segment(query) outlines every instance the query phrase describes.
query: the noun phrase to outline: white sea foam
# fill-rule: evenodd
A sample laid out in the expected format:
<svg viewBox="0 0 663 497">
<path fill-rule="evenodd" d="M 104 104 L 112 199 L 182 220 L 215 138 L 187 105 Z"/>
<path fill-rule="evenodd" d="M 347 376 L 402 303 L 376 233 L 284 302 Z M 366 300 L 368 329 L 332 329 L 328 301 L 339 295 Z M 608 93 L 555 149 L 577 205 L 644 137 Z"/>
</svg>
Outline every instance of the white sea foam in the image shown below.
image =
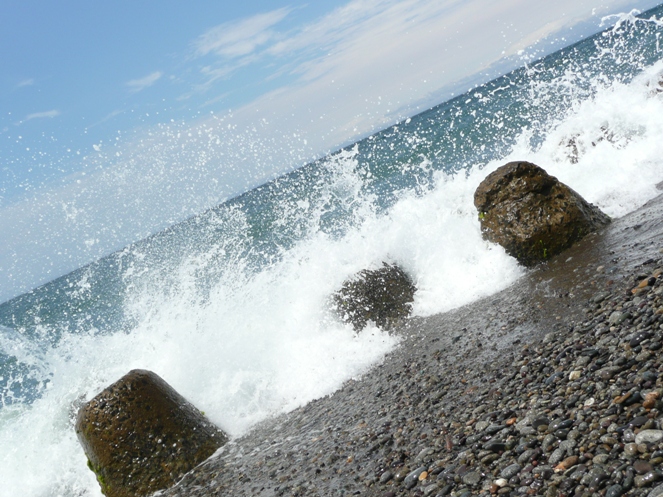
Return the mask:
<svg viewBox="0 0 663 497">
<path fill-rule="evenodd" d="M 197 283 L 200 271 L 216 261 L 223 246 L 189 256 L 168 279 L 168 286 L 161 277 L 136 287 L 126 310 L 136 324 L 128 333 L 68 335 L 42 356 L 30 355 L 48 374 L 48 389 L 30 405 L 10 405 L 0 410 L 0 496 L 100 496 L 99 488 L 73 432 L 74 404 L 90 397 L 134 367 L 155 371 L 235 438 L 271 415 L 285 412 L 332 392 L 348 379 L 359 376 L 397 345 L 398 339 L 371 326 L 357 336 L 349 326 L 341 324 L 328 312 L 327 297 L 349 276 L 366 267 L 376 267 L 384 260 L 400 263 L 413 278 L 418 288 L 413 312 L 422 317 L 452 309 L 509 286 L 525 272 L 500 248 L 482 240 L 473 200 L 474 189 L 487 174 L 508 160 L 528 160 L 539 164 L 614 217 L 632 211 L 657 194 L 655 186 L 663 176 L 663 96 L 653 91 L 663 66 L 658 64 L 630 85 L 616 84 L 598 91 L 593 98 L 579 103 L 556 123 L 541 144 L 532 149 L 526 129 L 508 156 L 466 173 L 435 173 L 435 188 L 424 194 L 401 192 L 398 202 L 385 213 L 377 214 L 370 199 L 360 195 L 361 179 L 355 174 L 356 154 L 350 150 L 337 155 L 337 174 L 327 189 L 355 210 L 356 224 L 343 237 L 334 237 L 311 227 L 310 234 L 256 274 L 245 270 L 239 258 L 227 266 L 209 292 L 202 293 Z M 302 200 L 293 204 L 310 226 L 316 226 L 323 213 L 314 205 Z M 235 233 L 240 237 L 245 227 L 241 214 L 237 214 Z M 22 347 L 20 339 L 4 345 Z"/>
<path fill-rule="evenodd" d="M 663 178 L 663 118 L 663 94 L 655 91 L 663 76 L 663 62 L 659 62 L 629 84 L 617 84 L 599 90 L 595 98 L 583 102 L 549 134 L 544 144 L 535 153 L 528 153 L 528 147 L 521 144 L 516 147 L 512 156 L 527 154 L 530 160 L 539 164 L 583 195 L 588 200 L 598 205 L 611 216 L 619 217 L 634 210 L 659 193 L 656 186 Z M 577 164 L 568 159 L 572 151 L 567 143 L 573 137 L 578 151 Z"/>
</svg>

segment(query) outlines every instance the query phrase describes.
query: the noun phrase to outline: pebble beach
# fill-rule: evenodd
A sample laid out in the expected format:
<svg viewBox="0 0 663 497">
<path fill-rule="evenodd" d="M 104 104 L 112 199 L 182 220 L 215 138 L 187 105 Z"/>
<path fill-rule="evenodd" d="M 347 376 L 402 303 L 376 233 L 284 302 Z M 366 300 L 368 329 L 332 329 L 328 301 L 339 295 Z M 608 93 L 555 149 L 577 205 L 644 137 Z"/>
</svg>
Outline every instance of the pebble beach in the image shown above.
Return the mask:
<svg viewBox="0 0 663 497">
<path fill-rule="evenodd" d="M 398 348 L 367 373 L 347 383 L 335 393 L 260 424 L 244 436 L 228 443 L 171 489 L 158 493 L 164 496 L 402 496 L 539 495 L 549 497 L 576 496 L 651 496 L 663 494 L 663 201 L 661 195 L 634 212 L 611 223 L 552 260 L 532 270 L 506 290 L 451 312 L 425 318 L 413 318 L 392 332 L 402 340 Z"/>
</svg>

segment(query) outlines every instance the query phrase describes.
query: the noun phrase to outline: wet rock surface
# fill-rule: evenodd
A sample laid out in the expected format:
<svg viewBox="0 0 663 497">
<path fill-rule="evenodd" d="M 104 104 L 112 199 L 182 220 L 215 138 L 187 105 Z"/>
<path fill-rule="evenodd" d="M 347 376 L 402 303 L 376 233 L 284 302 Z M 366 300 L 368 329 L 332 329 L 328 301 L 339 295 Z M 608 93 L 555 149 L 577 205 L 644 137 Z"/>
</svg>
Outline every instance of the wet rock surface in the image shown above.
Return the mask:
<svg viewBox="0 0 663 497">
<path fill-rule="evenodd" d="M 663 341 L 663 282 L 659 271 L 663 266 L 663 201 L 660 197 L 629 216 L 615 221 L 601 234 L 591 234 L 560 256 L 534 269 L 507 290 L 457 310 L 428 318 L 413 318 L 396 331 L 403 339 L 401 346 L 360 379 L 347 382 L 337 393 L 261 424 L 245 436 L 224 446 L 220 452 L 186 475 L 178 485 L 162 493 L 167 496 L 404 496 L 537 495 L 549 497 L 582 496 L 642 496 L 663 494 L 663 442 L 657 433 L 663 430 L 663 359 L 660 345 Z"/>
<path fill-rule="evenodd" d="M 332 304 L 341 318 L 352 325 L 356 331 L 362 330 L 369 321 L 373 321 L 377 326 L 383 329 L 389 329 L 408 316 L 411 312 L 416 289 L 408 275 L 399 267 L 391 264 L 384 263 L 381 268 L 374 270 L 363 270 L 342 285 L 341 289 L 332 296 Z"/>
<path fill-rule="evenodd" d="M 534 164 L 527 162 L 510 162 L 487 176 L 477 189 L 474 196 L 474 203 L 479 213 L 483 237 L 504 247 L 506 251 L 524 265 L 531 266 L 549 259 L 567 249 L 588 234 L 606 226 L 611 220 L 597 208 L 583 199 L 580 195 Z"/>
<path fill-rule="evenodd" d="M 145 370 L 133 370 L 103 391 L 80 409 L 76 424 L 76 432 L 88 458 L 88 466 L 96 474 L 103 493 L 108 497 L 122 497 L 150 495 L 156 491 L 173 485 L 187 472 L 214 453 L 227 439 L 226 435 L 222 432 L 156 374 Z"/>
</svg>

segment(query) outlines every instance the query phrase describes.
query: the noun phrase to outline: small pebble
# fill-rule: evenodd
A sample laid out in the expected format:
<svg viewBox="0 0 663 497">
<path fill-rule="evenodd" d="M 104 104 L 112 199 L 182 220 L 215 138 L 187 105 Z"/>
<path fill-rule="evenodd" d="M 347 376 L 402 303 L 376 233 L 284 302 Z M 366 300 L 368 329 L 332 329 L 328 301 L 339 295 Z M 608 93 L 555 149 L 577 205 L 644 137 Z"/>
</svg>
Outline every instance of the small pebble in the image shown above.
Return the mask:
<svg viewBox="0 0 663 497">
<path fill-rule="evenodd" d="M 624 452 L 627 457 L 633 457 L 637 455 L 638 453 L 638 448 L 636 443 L 626 443 L 624 447 Z"/>
<path fill-rule="evenodd" d="M 394 478 L 397 482 L 401 482 L 402 481 L 407 477 L 410 472 L 410 470 L 408 466 L 404 466 L 400 468 L 399 468 L 395 474 L 394 473 Z"/>
<path fill-rule="evenodd" d="M 573 455 L 565 459 L 555 467 L 555 471 L 559 472 L 560 471 L 564 471 L 574 466 L 578 463 L 578 456 Z"/>
<path fill-rule="evenodd" d="M 657 401 L 659 396 L 658 392 L 651 392 L 645 395 L 645 399 L 643 403 L 643 407 L 650 409 L 654 407 L 655 407 Z"/>
<path fill-rule="evenodd" d="M 504 478 L 499 478 L 494 481 L 494 484 L 501 488 L 506 486 L 508 484 L 508 480 Z"/>
<path fill-rule="evenodd" d="M 507 480 L 516 475 L 520 472 L 522 468 L 519 464 L 513 464 L 509 466 L 508 466 L 502 470 L 500 474 L 501 478 L 507 479 Z"/>
<path fill-rule="evenodd" d="M 644 474 L 650 471 L 653 469 L 651 464 L 643 460 L 638 460 L 633 463 L 633 468 L 636 473 L 640 474 Z"/>
<path fill-rule="evenodd" d="M 553 451 L 548 460 L 548 463 L 552 465 L 557 465 L 563 459 L 566 451 L 560 448 L 558 448 Z"/>
<path fill-rule="evenodd" d="M 476 471 L 472 471 L 463 476 L 462 480 L 464 484 L 472 486 L 477 484 L 481 481 L 482 477 L 481 473 L 480 473 Z"/>
<path fill-rule="evenodd" d="M 420 475 L 426 471 L 426 468 L 422 466 L 416 469 L 408 474 L 403 481 L 404 488 L 410 489 L 417 485 Z"/>
<path fill-rule="evenodd" d="M 635 444 L 648 443 L 657 443 L 663 439 L 663 430 L 641 430 L 635 437 Z"/>
<path fill-rule="evenodd" d="M 647 497 L 659 497 L 657 496 L 663 495 L 663 484 L 661 485 L 660 485 L 651 490 L 647 495 Z"/>
<path fill-rule="evenodd" d="M 436 484 L 432 484 L 424 488 L 423 493 L 424 497 L 430 496 L 434 494 L 436 494 L 440 487 Z"/>
<path fill-rule="evenodd" d="M 634 479 L 634 483 L 636 487 L 640 488 L 644 486 L 647 486 L 659 480 L 658 472 L 650 471 L 645 474 L 636 476 Z"/>
<path fill-rule="evenodd" d="M 448 484 L 444 486 L 443 486 L 438 494 L 438 495 L 443 496 L 444 496 L 450 493 L 453 488 L 453 486 L 452 484 Z"/>
<path fill-rule="evenodd" d="M 619 497 L 623 494 L 624 490 L 621 485 L 617 484 L 616 484 L 609 487 L 608 488 L 606 492 L 605 497 Z"/>
</svg>

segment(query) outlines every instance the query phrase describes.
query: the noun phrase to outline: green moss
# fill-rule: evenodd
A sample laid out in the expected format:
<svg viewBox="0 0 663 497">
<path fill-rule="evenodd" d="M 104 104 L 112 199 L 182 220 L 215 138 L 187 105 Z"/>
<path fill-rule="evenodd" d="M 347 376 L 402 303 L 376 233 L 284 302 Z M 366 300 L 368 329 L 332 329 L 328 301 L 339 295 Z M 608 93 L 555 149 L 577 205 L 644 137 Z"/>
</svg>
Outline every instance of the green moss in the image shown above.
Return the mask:
<svg viewBox="0 0 663 497">
<path fill-rule="evenodd" d="M 108 487 L 104 477 L 101 473 L 100 468 L 95 467 L 88 457 L 87 463 L 87 467 L 94 473 L 101 488 L 102 494 L 106 494 Z"/>
<path fill-rule="evenodd" d="M 102 493 L 106 494 L 108 488 L 104 478 L 103 475 L 97 473 L 96 476 L 97 476 L 97 480 L 99 483 L 101 487 Z"/>
<path fill-rule="evenodd" d="M 485 213 L 483 212 L 479 212 L 479 219 L 482 220 L 485 218 Z"/>
</svg>

